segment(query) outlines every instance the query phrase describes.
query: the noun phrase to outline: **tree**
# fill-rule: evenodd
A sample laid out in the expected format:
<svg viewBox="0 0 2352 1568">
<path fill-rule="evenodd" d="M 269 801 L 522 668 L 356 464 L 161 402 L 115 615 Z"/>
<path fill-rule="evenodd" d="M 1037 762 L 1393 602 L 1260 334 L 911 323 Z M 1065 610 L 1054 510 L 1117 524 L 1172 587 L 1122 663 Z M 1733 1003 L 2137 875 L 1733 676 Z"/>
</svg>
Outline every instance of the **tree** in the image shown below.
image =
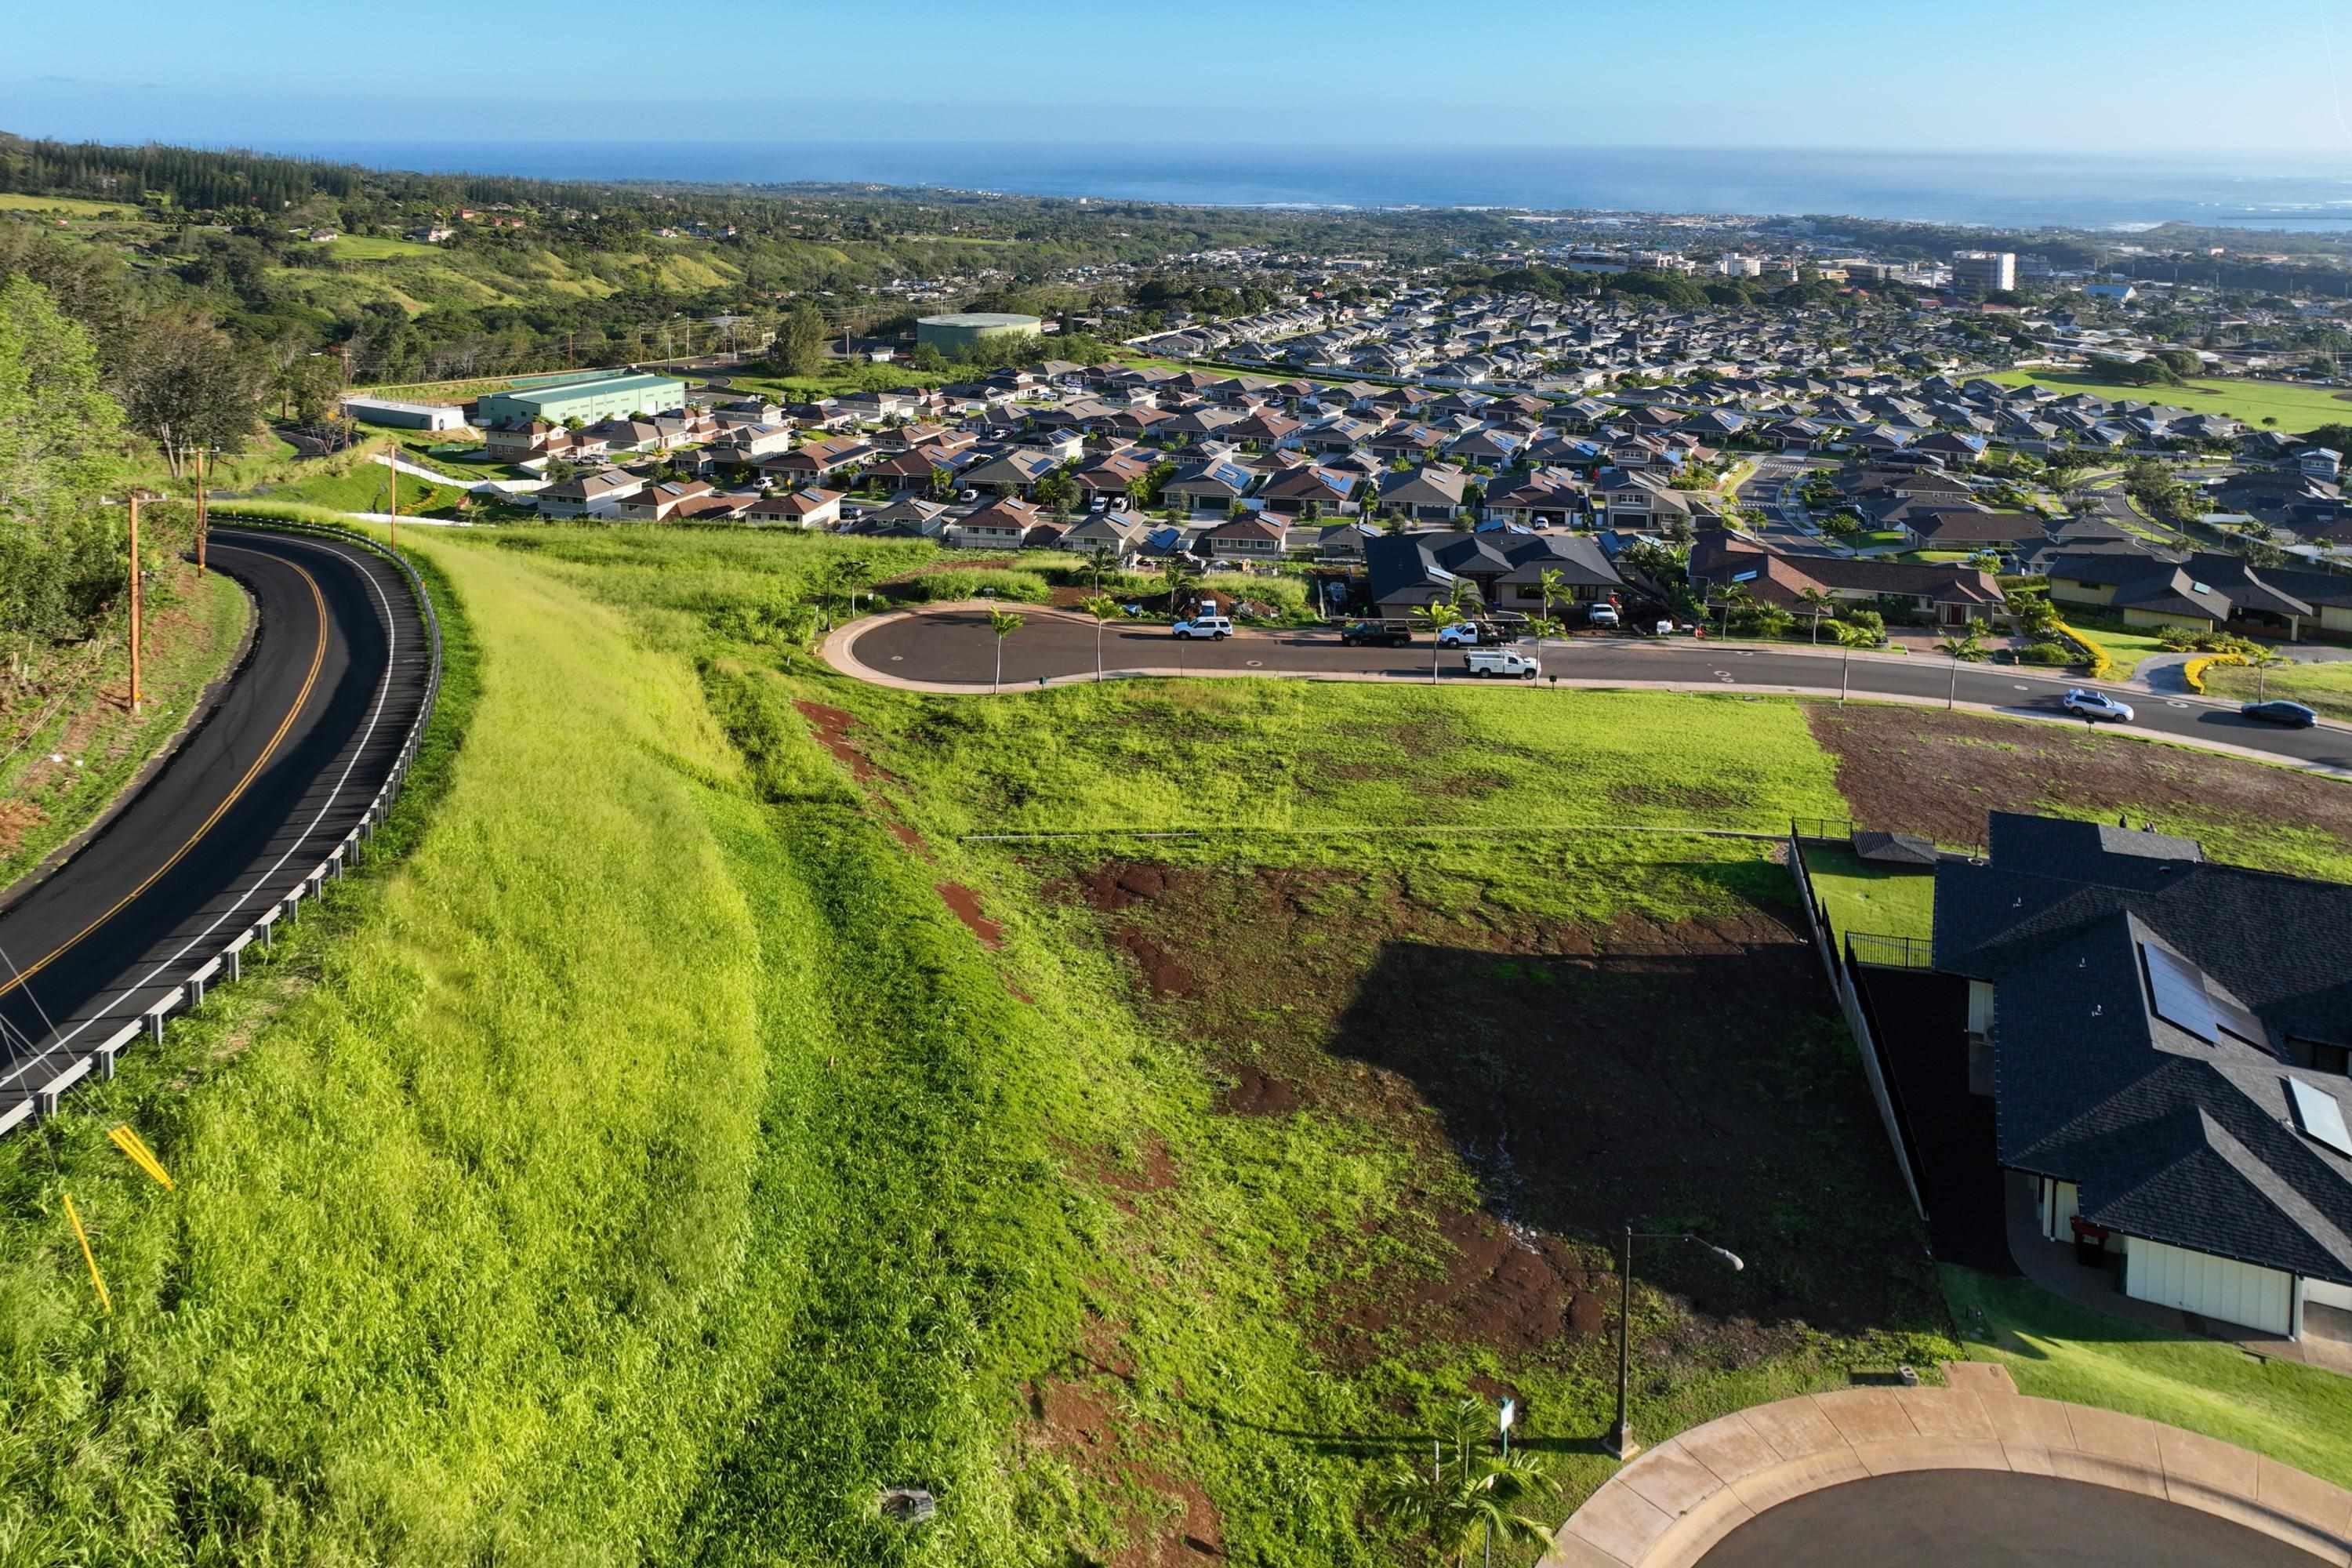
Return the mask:
<svg viewBox="0 0 2352 1568">
<path fill-rule="evenodd" d="M 1116 555 L 1108 544 L 1097 542 L 1090 547 L 1087 553 L 1087 561 L 1092 575 L 1093 587 L 1100 594 L 1105 570 L 1116 563 Z"/>
<path fill-rule="evenodd" d="M 1566 596 L 1565 575 L 1559 568 L 1541 569 L 1538 584 L 1541 600 L 1542 619 L 1551 619 L 1551 605 L 1555 596 Z"/>
<path fill-rule="evenodd" d="M 87 330 L 58 309 L 47 288 L 20 276 L 0 287 L 0 645 L 20 679 L 26 655 L 37 644 L 85 634 L 125 579 L 126 558 L 112 517 L 94 504 L 100 494 L 124 477 L 121 456 L 124 413 L 101 386 L 97 349 Z"/>
<path fill-rule="evenodd" d="M 1552 1526 L 1525 1511 L 1535 1500 L 1554 1495 L 1558 1489 L 1536 1456 L 1520 1452 L 1507 1458 L 1487 1455 L 1458 1464 L 1449 1478 L 1441 1464 L 1426 1474 L 1416 1465 L 1402 1464 L 1373 1489 L 1375 1510 L 1392 1525 L 1425 1539 L 1436 1559 L 1463 1565 L 1479 1544 L 1538 1545 L 1549 1542 Z"/>
<path fill-rule="evenodd" d="M 1820 625 L 1822 618 L 1832 612 L 1834 597 L 1823 589 L 1809 585 L 1797 591 L 1797 596 L 1804 604 L 1811 621 L 1811 640 L 1817 645 Z"/>
<path fill-rule="evenodd" d="M 1057 517 L 1066 516 L 1077 493 L 1076 481 L 1066 468 L 1054 469 L 1038 481 L 1034 489 L 1034 500 L 1054 512 Z"/>
<path fill-rule="evenodd" d="M 1444 646 L 1438 636 L 1447 627 L 1460 623 L 1466 618 L 1458 605 L 1450 601 L 1442 601 L 1429 605 L 1414 606 L 1411 612 L 1413 619 L 1427 627 L 1433 635 L 1432 680 L 1434 685 L 1439 680 L 1438 661 Z"/>
<path fill-rule="evenodd" d="M 786 375 L 810 376 L 821 369 L 829 335 L 824 320 L 812 305 L 801 300 L 787 312 L 780 325 L 773 351 L 774 362 Z"/>
<path fill-rule="evenodd" d="M 192 448 L 217 447 L 229 452 L 241 451 L 257 418 L 261 387 L 261 368 L 204 317 L 160 314 L 149 320 L 132 335 L 118 374 L 124 407 L 133 427 L 155 441 L 175 477 Z"/>
<path fill-rule="evenodd" d="M 1167 584 L 1170 613 L 1173 616 L 1181 613 L 1181 600 L 1184 591 L 1200 578 L 1198 563 L 1181 549 L 1172 551 L 1162 563 L 1161 571 Z"/>
<path fill-rule="evenodd" d="M 1116 600 L 1098 593 L 1082 601 L 1082 606 L 1093 616 L 1097 626 L 1097 682 L 1103 679 L 1102 634 L 1105 624 L 1119 611 Z"/>
<path fill-rule="evenodd" d="M 1025 617 L 1020 615 L 992 608 L 988 611 L 989 625 L 995 639 L 996 656 L 992 691 L 1001 692 L 1003 652 L 1004 640 L 1025 623 Z"/>
</svg>

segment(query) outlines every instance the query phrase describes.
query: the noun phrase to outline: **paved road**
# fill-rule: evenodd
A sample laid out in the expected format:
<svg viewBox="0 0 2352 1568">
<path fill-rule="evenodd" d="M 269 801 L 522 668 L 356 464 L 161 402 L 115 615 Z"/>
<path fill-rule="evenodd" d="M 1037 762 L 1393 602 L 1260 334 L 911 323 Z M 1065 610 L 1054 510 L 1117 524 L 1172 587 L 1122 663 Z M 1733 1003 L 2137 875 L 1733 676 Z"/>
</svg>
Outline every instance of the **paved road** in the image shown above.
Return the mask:
<svg viewBox="0 0 2352 1568">
<path fill-rule="evenodd" d="M 1791 689 L 1836 693 L 1843 675 L 1853 694 L 1957 701 L 2056 720 L 2064 718 L 2059 700 L 2070 684 L 2108 690 L 2137 710 L 2134 730 L 2254 751 L 2274 758 L 2352 774 L 2352 730 L 2330 726 L 2294 731 L 2246 721 L 2231 706 L 2040 674 L 2014 667 L 1959 666 L 1937 658 L 1856 658 L 1675 638 L 1589 637 L 1543 646 L 1546 676 L 1605 684 L 1660 683 L 1737 690 Z M 1148 671 L 1429 679 L 1433 650 L 1426 639 L 1408 648 L 1345 648 L 1331 631 L 1244 633 L 1224 643 L 1177 640 L 1163 627 L 1112 625 L 1102 634 L 1102 667 L 1111 674 Z M 908 681 L 987 689 L 998 650 L 982 610 L 952 608 L 878 620 L 849 637 L 848 659 L 878 674 Z M 1093 674 L 1096 666 L 1096 632 L 1091 621 L 1035 614 L 1002 645 L 1006 686 Z M 1444 681 L 1466 680 L 1462 654 L 1448 649 L 1435 661 Z"/>
<path fill-rule="evenodd" d="M 1930 1470 L 1895 1473 L 1817 1490 L 1768 1510 L 1730 1533 L 1701 1559 L 1702 1568 L 1779 1568 L 1796 1563 L 1916 1564 L 1922 1568 L 2005 1568 L 2022 1563 L 2066 1564 L 2075 1568 L 2308 1568 L 2318 1560 L 2288 1544 L 2208 1512 L 2120 1489 L 2007 1471 Z"/>
<path fill-rule="evenodd" d="M 257 610 L 254 646 L 217 707 L 119 814 L 72 858 L 0 910 L 0 1130 L 22 1119 L 34 1089 L 181 983 L 317 865 L 357 824 L 388 774 L 424 699 L 431 658 L 419 609 L 393 564 L 362 548 L 336 542 L 215 525 L 209 560 L 252 592 Z"/>
</svg>

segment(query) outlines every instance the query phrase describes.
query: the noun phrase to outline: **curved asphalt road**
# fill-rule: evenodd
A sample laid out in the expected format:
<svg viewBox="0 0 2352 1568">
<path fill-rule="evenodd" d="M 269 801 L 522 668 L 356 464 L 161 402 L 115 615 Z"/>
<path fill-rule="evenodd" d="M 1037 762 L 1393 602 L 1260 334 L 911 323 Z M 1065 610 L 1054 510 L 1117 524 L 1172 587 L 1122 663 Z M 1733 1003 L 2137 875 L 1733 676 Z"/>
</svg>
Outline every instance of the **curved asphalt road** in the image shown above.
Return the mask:
<svg viewBox="0 0 2352 1568">
<path fill-rule="evenodd" d="M 1681 638 L 1591 637 L 1543 645 L 1545 677 L 1598 685 L 1644 685 L 1837 693 L 1843 671 L 1852 695 L 1943 702 L 1955 674 L 1948 661 L 1935 658 L 1856 657 Z M 2136 709 L 2137 721 L 2121 730 L 2263 754 L 2266 758 L 2352 777 L 2352 729 L 2329 724 L 2296 731 L 2244 720 L 2233 705 L 2153 694 L 2124 686 L 2042 674 L 2024 668 L 1962 665 L 1957 674 L 1957 701 L 2031 717 L 2064 719 L 2060 699 L 2071 685 L 2107 690 Z M 1164 626 L 1111 624 L 1102 631 L 1102 665 L 1110 675 L 1211 673 L 1429 679 L 1433 649 L 1426 638 L 1407 648 L 1346 648 L 1332 631 L 1242 632 L 1224 643 L 1177 640 Z M 998 649 L 982 608 L 950 608 L 877 620 L 830 645 L 846 672 L 961 689 L 988 689 Z M 1002 646 L 1006 689 L 1095 673 L 1097 631 L 1091 620 L 1034 612 Z M 1448 649 L 1437 658 L 1442 680 L 1467 680 L 1462 653 Z"/>
<path fill-rule="evenodd" d="M 2066 1564 L 2078 1568 L 2309 1568 L 2322 1559 L 2212 1513 L 2131 1491 L 2050 1477 L 1979 1470 L 1928 1470 L 1894 1473 L 1830 1487 L 1769 1508 L 1727 1535 L 1700 1560 L 1701 1568 L 1776 1568 L 1797 1563 L 1914 1564 L 1927 1568 L 2001 1568 L 2025 1563 Z"/>
<path fill-rule="evenodd" d="M 209 562 L 243 583 L 257 601 L 257 633 L 246 661 L 212 712 L 121 812 L 74 856 L 0 910 L 0 1131 L 25 1117 L 34 1090 L 185 981 L 314 868 L 359 822 L 389 773 L 425 698 L 431 656 L 420 609 L 396 567 L 367 549 L 334 541 L 216 525 L 210 534 Z"/>
</svg>

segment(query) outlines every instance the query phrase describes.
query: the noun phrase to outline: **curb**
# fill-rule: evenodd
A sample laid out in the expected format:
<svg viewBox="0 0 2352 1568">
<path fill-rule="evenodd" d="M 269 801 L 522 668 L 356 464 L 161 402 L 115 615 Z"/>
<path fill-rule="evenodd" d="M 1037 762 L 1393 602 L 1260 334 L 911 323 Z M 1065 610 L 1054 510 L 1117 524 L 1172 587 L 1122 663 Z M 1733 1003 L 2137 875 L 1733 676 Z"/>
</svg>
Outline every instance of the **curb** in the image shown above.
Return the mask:
<svg viewBox="0 0 2352 1568">
<path fill-rule="evenodd" d="M 2339 1565 L 2352 1561 L 2352 1492 L 2236 1446 L 2143 1418 L 2018 1394 L 2004 1366 L 1971 1362 L 1948 1364 L 1948 1387 L 1852 1388 L 1761 1405 L 1707 1422 L 1642 1453 L 1603 1485 L 1560 1527 L 1538 1568 L 1688 1568 L 1743 1524 L 1780 1503 L 1827 1488 L 1907 1470 L 2010 1470 L 2132 1491 L 2210 1513 Z"/>
</svg>

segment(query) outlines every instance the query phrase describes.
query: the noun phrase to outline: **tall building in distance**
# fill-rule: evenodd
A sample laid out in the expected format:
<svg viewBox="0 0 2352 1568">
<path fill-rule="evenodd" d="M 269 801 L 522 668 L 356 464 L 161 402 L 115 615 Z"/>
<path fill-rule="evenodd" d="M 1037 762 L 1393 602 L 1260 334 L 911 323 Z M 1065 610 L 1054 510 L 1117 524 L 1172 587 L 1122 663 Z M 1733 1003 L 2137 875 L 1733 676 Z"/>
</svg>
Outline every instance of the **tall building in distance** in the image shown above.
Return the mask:
<svg viewBox="0 0 2352 1568">
<path fill-rule="evenodd" d="M 2016 286 L 2017 264 L 2014 253 L 1977 250 L 1955 251 L 1951 259 L 1952 286 L 1956 293 L 1982 294 L 2013 290 Z"/>
</svg>

